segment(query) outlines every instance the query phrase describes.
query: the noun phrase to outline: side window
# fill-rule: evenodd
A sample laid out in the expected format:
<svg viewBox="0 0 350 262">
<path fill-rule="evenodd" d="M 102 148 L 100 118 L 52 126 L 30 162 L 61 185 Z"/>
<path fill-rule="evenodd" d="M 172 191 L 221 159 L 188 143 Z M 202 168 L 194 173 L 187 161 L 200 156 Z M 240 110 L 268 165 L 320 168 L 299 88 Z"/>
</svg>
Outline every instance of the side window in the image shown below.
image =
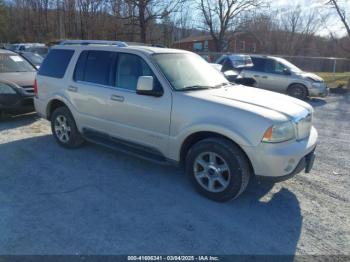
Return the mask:
<svg viewBox="0 0 350 262">
<path fill-rule="evenodd" d="M 111 85 L 113 82 L 112 66 L 115 61 L 116 53 L 107 51 L 89 51 L 86 58 L 84 74 L 84 81 L 97 84 L 106 85 Z"/>
<path fill-rule="evenodd" d="M 284 73 L 287 68 L 282 64 L 276 61 L 275 64 L 275 72 L 279 74 L 284 74 Z"/>
<path fill-rule="evenodd" d="M 159 82 L 156 78 L 149 66 L 144 62 L 144 60 L 136 55 L 131 54 L 119 53 L 118 58 L 116 72 L 116 87 L 131 90 L 136 90 L 137 86 L 138 78 L 141 76 L 153 76 L 156 89 L 157 88 L 161 88 Z"/>
<path fill-rule="evenodd" d="M 220 59 L 219 57 L 219 61 L 218 59 L 216 63 L 219 64 L 223 65 L 223 64 L 226 59 L 226 57 L 221 57 Z"/>
<path fill-rule="evenodd" d="M 250 69 L 249 70 L 260 72 L 264 72 L 265 66 L 265 59 L 261 58 L 253 58 L 252 56 L 253 67 Z"/>
<path fill-rule="evenodd" d="M 269 58 L 266 62 L 265 67 L 265 71 L 266 73 L 279 74 L 283 74 L 284 72 L 285 66 L 282 64 L 274 60 L 270 59 Z"/>
<path fill-rule="evenodd" d="M 265 66 L 265 70 L 263 70 L 267 73 L 274 73 L 274 61 L 270 59 L 269 59 L 267 60 L 266 61 Z"/>
<path fill-rule="evenodd" d="M 223 64 L 221 71 L 224 72 L 228 71 L 229 70 L 233 70 L 234 68 L 232 62 L 230 58 L 226 58 Z"/>
<path fill-rule="evenodd" d="M 60 49 L 54 49 L 49 52 L 49 53 L 42 64 L 38 73 L 39 75 L 51 77 L 56 78 L 63 78 L 69 63 L 74 53 L 74 50 Z"/>
</svg>

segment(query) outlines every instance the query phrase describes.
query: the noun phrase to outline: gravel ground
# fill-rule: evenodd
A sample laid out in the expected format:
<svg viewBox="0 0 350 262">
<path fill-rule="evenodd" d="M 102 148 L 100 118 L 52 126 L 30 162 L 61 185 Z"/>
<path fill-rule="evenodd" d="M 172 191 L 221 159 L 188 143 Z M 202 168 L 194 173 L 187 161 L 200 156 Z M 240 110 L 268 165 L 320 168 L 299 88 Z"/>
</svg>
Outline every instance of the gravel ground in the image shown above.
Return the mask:
<svg viewBox="0 0 350 262">
<path fill-rule="evenodd" d="M 0 124 L 0 254 L 346 254 L 350 254 L 350 96 L 334 96 L 310 102 L 315 106 L 315 123 L 320 135 L 314 170 L 309 174 L 300 174 L 291 180 L 273 185 L 266 182 L 253 181 L 246 192 L 236 201 L 222 204 L 207 200 L 196 193 L 180 170 L 171 167 L 159 166 L 90 144 L 80 149 L 71 151 L 59 147 L 50 134 L 49 122 L 38 118 L 35 114 L 4 119 Z"/>
</svg>

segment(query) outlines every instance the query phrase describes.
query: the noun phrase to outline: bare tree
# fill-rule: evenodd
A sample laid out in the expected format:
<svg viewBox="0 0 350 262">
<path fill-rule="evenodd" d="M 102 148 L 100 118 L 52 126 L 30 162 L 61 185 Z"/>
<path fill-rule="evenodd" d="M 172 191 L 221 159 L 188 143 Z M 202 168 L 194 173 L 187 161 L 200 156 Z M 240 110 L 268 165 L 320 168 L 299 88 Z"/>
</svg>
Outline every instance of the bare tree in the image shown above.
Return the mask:
<svg viewBox="0 0 350 262">
<path fill-rule="evenodd" d="M 207 27 L 214 41 L 216 49 L 218 52 L 222 51 L 224 47 L 224 43 L 227 31 L 232 28 L 236 18 L 243 13 L 263 5 L 265 1 L 261 0 L 200 0 L 200 9 L 204 17 L 204 23 Z"/>
<path fill-rule="evenodd" d="M 349 38 L 350 36 L 350 26 L 347 20 L 345 8 L 343 10 L 340 6 L 337 0 L 330 0 L 327 4 L 331 5 L 336 11 L 341 21 L 344 25 L 348 34 Z M 350 4 L 350 2 L 348 0 L 344 0 L 345 2 Z"/>
<path fill-rule="evenodd" d="M 284 12 L 280 15 L 281 19 L 281 24 L 280 28 L 282 29 L 281 35 L 280 44 L 283 48 L 283 53 L 291 55 L 304 55 L 304 52 L 307 52 L 310 47 L 313 37 L 318 30 L 321 24 L 320 20 L 317 14 L 314 10 L 302 10 L 301 6 L 296 6 L 296 8 Z"/>
<path fill-rule="evenodd" d="M 133 12 L 132 17 L 138 19 L 137 20 L 140 31 L 140 41 L 146 43 L 147 41 L 147 33 L 148 27 L 151 21 L 155 21 L 157 19 L 163 19 L 167 16 L 176 11 L 179 7 L 185 0 L 124 0 L 127 2 L 131 3 L 135 11 Z M 130 19 L 131 17 L 127 17 L 125 18 Z"/>
<path fill-rule="evenodd" d="M 0 42 L 1 44 L 4 40 L 6 36 L 7 27 L 6 20 L 7 16 L 5 7 L 2 0 L 0 0 Z"/>
</svg>

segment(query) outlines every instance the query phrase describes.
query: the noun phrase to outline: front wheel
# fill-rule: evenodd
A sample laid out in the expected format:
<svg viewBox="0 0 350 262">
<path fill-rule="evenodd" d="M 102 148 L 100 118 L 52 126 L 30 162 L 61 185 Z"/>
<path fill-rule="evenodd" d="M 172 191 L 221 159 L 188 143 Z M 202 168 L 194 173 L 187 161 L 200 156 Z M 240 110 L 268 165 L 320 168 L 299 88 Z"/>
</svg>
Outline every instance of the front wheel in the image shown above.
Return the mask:
<svg viewBox="0 0 350 262">
<path fill-rule="evenodd" d="M 51 126 L 52 132 L 58 144 L 66 148 L 77 148 L 81 146 L 84 142 L 83 138 L 79 132 L 74 119 L 71 113 L 67 107 L 58 107 L 53 113 L 51 119 Z"/>
<path fill-rule="evenodd" d="M 308 95 L 308 91 L 307 91 L 306 87 L 300 84 L 294 84 L 289 87 L 287 93 L 291 96 L 302 100 L 306 100 Z"/>
<path fill-rule="evenodd" d="M 244 191 L 248 184 L 250 175 L 250 168 L 249 163 L 245 155 L 240 148 L 230 141 L 222 138 L 209 138 L 201 141 L 194 145 L 190 150 L 186 159 L 186 170 L 193 185 L 199 192 L 208 198 L 217 201 L 227 201 L 231 199 L 236 198 Z"/>
</svg>

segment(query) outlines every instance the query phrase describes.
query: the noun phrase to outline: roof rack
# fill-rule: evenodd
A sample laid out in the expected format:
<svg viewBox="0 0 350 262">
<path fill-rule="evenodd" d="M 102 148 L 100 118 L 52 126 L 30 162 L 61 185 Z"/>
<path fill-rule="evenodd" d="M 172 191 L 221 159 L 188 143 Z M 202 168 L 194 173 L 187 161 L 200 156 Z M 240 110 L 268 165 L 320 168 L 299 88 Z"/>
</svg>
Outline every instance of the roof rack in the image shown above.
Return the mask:
<svg viewBox="0 0 350 262">
<path fill-rule="evenodd" d="M 59 41 L 59 45 L 111 45 L 119 47 L 125 47 L 129 46 L 124 42 L 120 41 L 112 41 L 94 40 L 64 40 L 60 42 Z"/>
</svg>

